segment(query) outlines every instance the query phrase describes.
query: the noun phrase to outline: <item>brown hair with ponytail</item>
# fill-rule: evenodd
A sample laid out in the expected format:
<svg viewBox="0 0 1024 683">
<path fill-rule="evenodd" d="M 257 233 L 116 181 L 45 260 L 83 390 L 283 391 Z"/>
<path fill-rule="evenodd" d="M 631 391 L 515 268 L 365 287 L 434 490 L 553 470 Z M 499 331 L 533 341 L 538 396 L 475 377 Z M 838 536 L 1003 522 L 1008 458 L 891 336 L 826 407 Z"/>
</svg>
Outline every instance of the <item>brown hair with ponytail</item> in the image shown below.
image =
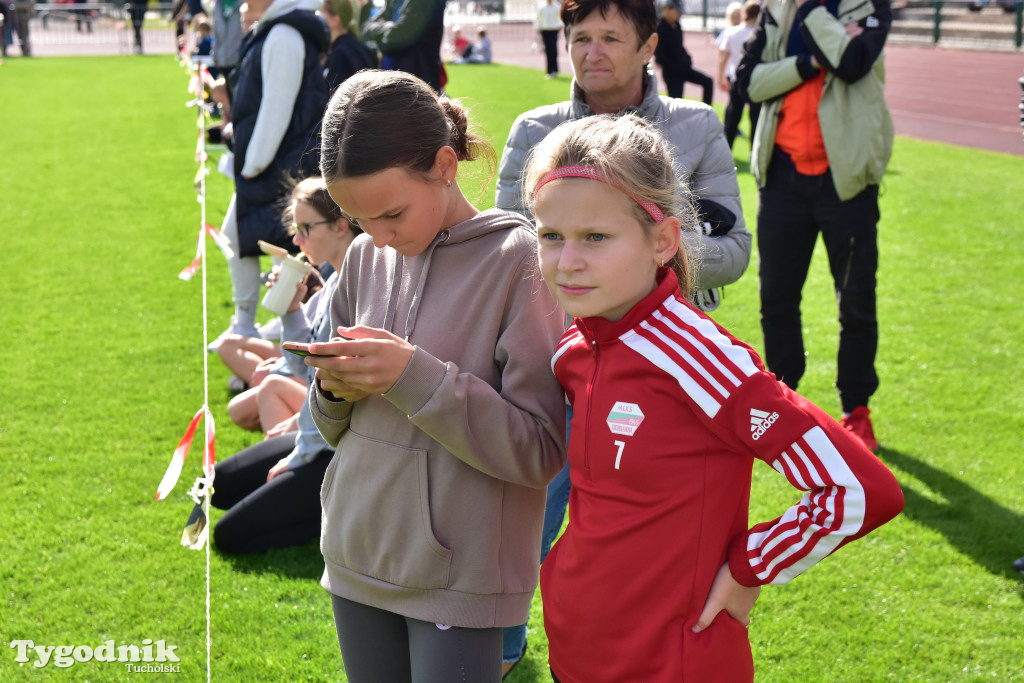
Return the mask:
<svg viewBox="0 0 1024 683">
<path fill-rule="evenodd" d="M 483 156 L 492 172 L 496 164 L 496 154 L 488 142 L 470 129 L 465 109 L 459 101 L 438 95 L 421 79 L 400 71 L 364 70 L 347 79 L 337 88 L 328 105 L 322 126 L 321 172 L 328 185 L 340 178 L 364 176 L 395 167 L 403 168 L 411 173 L 426 175 L 433 167 L 437 153 L 442 147 L 449 146 L 454 150 L 459 161 L 470 161 Z"/>
</svg>

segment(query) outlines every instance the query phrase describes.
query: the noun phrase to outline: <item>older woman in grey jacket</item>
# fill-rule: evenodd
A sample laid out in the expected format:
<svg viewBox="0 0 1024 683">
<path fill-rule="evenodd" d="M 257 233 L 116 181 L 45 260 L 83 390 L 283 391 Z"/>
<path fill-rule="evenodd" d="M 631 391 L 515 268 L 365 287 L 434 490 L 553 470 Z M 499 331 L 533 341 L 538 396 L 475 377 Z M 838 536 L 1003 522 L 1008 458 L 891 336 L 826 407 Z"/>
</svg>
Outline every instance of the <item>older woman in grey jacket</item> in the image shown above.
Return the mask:
<svg viewBox="0 0 1024 683">
<path fill-rule="evenodd" d="M 703 236 L 693 236 L 701 262 L 695 290 L 717 289 L 738 280 L 748 265 L 753 240 L 742 215 L 735 164 L 715 110 L 698 102 L 659 96 L 654 76 L 648 65 L 658 40 L 655 30 L 657 17 L 653 3 L 612 0 L 606 16 L 599 11 L 599 0 L 568 0 L 562 4 L 562 17 L 574 73 L 570 100 L 521 113 L 512 126 L 501 160 L 496 193 L 496 206 L 526 213 L 522 199 L 520 177 L 528 152 L 560 123 L 594 114 L 634 113 L 654 123 L 675 149 L 677 169 L 697 197 L 704 214 Z"/>
</svg>

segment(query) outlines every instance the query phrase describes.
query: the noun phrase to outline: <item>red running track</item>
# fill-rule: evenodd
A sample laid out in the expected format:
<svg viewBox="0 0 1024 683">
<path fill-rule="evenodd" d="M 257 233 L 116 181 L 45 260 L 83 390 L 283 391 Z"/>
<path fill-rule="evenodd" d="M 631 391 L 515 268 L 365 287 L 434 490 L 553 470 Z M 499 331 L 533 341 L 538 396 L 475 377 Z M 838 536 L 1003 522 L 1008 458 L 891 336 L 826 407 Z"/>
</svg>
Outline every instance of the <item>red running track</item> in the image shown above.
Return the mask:
<svg viewBox="0 0 1024 683">
<path fill-rule="evenodd" d="M 888 78 L 886 95 L 898 135 L 1024 156 L 1019 106 L 1022 93 L 1017 79 L 1024 75 L 1024 52 L 990 52 L 890 45 L 885 49 Z M 539 39 L 529 23 L 487 23 L 494 46 L 495 61 L 538 69 L 538 79 L 543 77 L 544 55 L 533 46 Z M 110 32 L 115 37 L 110 44 L 98 46 L 94 40 L 76 44 L 47 45 L 45 32 L 33 32 L 40 39 L 36 54 L 125 54 L 130 51 L 130 31 Z M 717 63 L 717 49 L 706 32 L 686 31 L 685 40 L 697 68 L 714 76 Z M 146 52 L 167 54 L 174 51 L 173 33 L 168 29 L 146 31 Z M 571 73 L 568 57 L 564 50 L 564 40 L 560 39 L 560 64 L 563 75 Z M 688 84 L 686 94 L 692 98 L 698 95 L 696 86 Z M 715 99 L 724 102 L 725 94 L 716 88 Z M 568 92 L 568 76 L 561 76 L 565 81 Z"/>
<path fill-rule="evenodd" d="M 1020 120 L 1021 89 L 1017 81 L 1024 73 L 1024 55 L 1017 53 L 989 52 L 891 45 L 886 48 L 887 83 L 886 94 L 897 135 L 1024 156 L 1024 142 Z M 545 57 L 531 47 L 536 35 L 520 24 L 488 25 L 494 44 L 495 61 L 536 68 L 540 79 Z M 686 32 L 685 42 L 694 59 L 694 66 L 714 77 L 717 63 L 717 50 L 706 33 Z M 560 40 L 560 69 L 563 74 L 571 73 L 568 57 L 564 50 L 564 41 Z M 699 96 L 697 85 L 688 84 L 686 93 L 690 98 Z M 715 100 L 724 102 L 726 94 L 716 88 Z"/>
</svg>

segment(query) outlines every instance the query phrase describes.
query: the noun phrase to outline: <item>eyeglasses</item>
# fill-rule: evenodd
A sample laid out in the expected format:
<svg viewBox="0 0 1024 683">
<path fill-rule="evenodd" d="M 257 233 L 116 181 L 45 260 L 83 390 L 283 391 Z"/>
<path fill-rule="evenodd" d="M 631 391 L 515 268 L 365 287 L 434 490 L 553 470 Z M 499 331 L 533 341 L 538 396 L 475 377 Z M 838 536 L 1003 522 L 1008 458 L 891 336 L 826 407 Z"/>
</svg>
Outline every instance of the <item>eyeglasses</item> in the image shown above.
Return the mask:
<svg viewBox="0 0 1024 683">
<path fill-rule="evenodd" d="M 312 228 L 318 225 L 331 223 L 331 220 L 323 220 L 310 223 L 293 223 L 291 226 L 291 233 L 294 234 L 298 233 L 302 238 L 307 239 Z"/>
</svg>

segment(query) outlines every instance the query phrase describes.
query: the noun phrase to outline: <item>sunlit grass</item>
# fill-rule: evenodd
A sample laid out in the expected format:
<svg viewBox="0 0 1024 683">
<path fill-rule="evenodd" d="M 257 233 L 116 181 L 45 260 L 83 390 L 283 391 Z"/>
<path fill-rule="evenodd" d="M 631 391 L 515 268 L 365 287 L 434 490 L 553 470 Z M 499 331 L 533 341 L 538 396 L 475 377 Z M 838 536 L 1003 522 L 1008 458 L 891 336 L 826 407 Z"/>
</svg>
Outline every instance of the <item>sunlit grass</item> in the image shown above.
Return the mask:
<svg viewBox="0 0 1024 683">
<path fill-rule="evenodd" d="M 169 57 L 8 60 L 0 70 L 0 223 L 3 227 L 0 368 L 0 515 L 6 524 L 0 539 L 0 679 L 122 680 L 124 665 L 87 662 L 67 669 L 20 667 L 7 643 L 20 638 L 47 645 L 165 640 L 179 648 L 182 681 L 206 678 L 205 555 L 179 548 L 178 537 L 192 504 L 184 493 L 199 470 L 199 452 L 191 453 L 182 480 L 166 502 L 154 501 L 155 488 L 190 417 L 203 402 L 202 293 L 199 276 L 186 284 L 176 275 L 193 257 L 200 213 L 194 189 L 195 109 L 185 109 L 187 76 Z M 839 552 L 788 586 L 764 590 L 750 631 L 759 681 L 1021 681 L 1022 581 L 1010 563 L 1024 553 L 1022 304 L 1021 203 L 1024 187 L 1022 158 L 900 139 L 882 191 L 879 390 L 872 402 L 883 458 L 905 486 L 906 512 L 879 532 Z M 316 544 L 239 559 L 211 553 L 212 674 L 214 680 L 344 680 L 328 598 L 317 582 L 323 565 Z M 523 110 L 565 98 L 569 80 L 547 81 L 539 71 L 506 66 L 450 67 L 450 91 L 465 100 L 499 155 L 513 118 Z M 818 252 L 805 293 L 804 313 L 810 365 L 802 390 L 834 415 L 839 410 L 834 391 L 835 305 L 823 252 Z M 759 348 L 756 255 L 742 281 L 730 287 L 716 319 Z M 225 411 L 227 370 L 211 361 L 209 397 L 218 425 L 218 456 L 224 458 L 257 438 L 230 425 Z M 773 470 L 756 468 L 751 520 L 773 519 L 796 497 Z M 232 311 L 226 263 L 214 249 L 209 264 L 209 329 L 211 338 L 224 328 Z M 510 681 L 549 681 L 539 599 L 535 600 L 527 655 Z M 480 167 L 461 176 L 468 195 L 483 209 L 493 202 L 493 179 Z M 209 221 L 219 225 L 231 191 L 228 181 L 213 171 L 208 196 Z M 754 229 L 757 192 L 749 175 L 740 173 L 745 215 Z M 745 171 L 747 142 L 736 141 L 738 164 Z"/>
</svg>

